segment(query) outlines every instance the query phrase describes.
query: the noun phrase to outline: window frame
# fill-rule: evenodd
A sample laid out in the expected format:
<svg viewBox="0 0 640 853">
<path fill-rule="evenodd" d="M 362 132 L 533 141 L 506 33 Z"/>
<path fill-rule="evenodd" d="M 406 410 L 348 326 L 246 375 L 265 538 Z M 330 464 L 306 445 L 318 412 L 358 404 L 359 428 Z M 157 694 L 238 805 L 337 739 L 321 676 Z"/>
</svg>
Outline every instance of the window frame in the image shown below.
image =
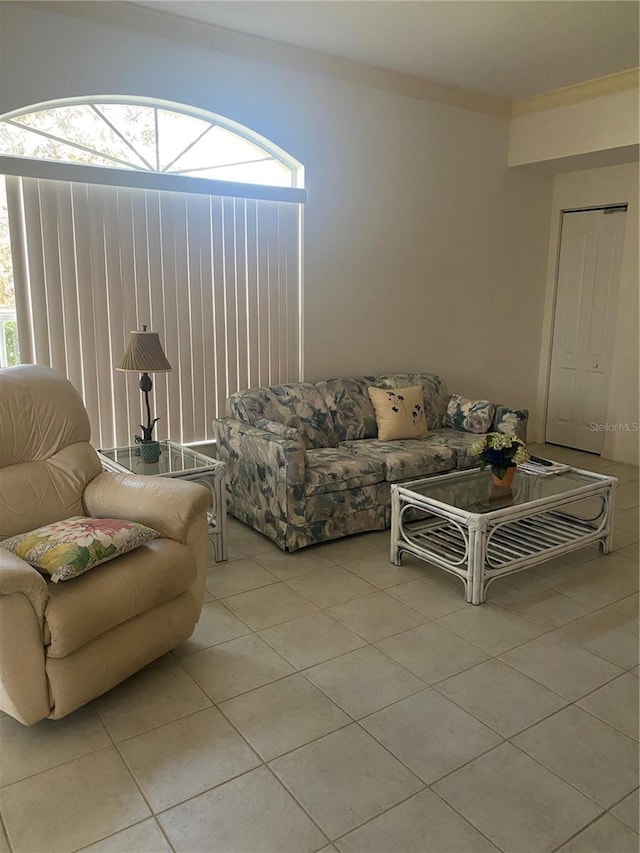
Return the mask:
<svg viewBox="0 0 640 853">
<path fill-rule="evenodd" d="M 160 190 L 295 202 L 305 204 L 308 192 L 304 189 L 304 168 L 297 160 L 266 138 L 233 120 L 202 109 L 166 100 L 138 96 L 100 95 L 91 97 L 82 96 L 53 100 L 30 105 L 1 115 L 0 122 L 5 123 L 17 117 L 68 106 L 85 106 L 105 104 L 118 104 L 162 109 L 207 121 L 224 129 L 257 146 L 291 170 L 294 186 L 290 187 L 242 182 L 237 182 L 157 171 L 91 165 L 59 160 L 40 159 L 0 153 L 0 173 L 9 175 Z M 18 125 L 21 129 L 39 133 L 26 125 Z M 74 142 L 68 141 L 66 145 L 73 146 Z M 46 138 L 47 132 L 40 132 Z"/>
</svg>

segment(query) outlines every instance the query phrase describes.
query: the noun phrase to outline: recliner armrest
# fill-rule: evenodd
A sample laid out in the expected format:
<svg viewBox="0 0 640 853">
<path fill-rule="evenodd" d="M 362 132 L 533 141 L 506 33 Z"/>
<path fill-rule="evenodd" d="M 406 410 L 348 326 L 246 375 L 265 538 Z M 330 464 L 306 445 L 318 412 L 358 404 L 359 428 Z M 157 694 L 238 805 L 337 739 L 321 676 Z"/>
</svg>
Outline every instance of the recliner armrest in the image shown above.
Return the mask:
<svg viewBox="0 0 640 853">
<path fill-rule="evenodd" d="M 48 597 L 48 584 L 37 570 L 11 552 L 0 546 L 0 708 L 25 725 L 31 725 L 49 715 L 50 709 L 47 679 L 45 669 L 44 627 L 44 612 Z"/>
<path fill-rule="evenodd" d="M 163 536 L 185 543 L 191 524 L 199 513 L 206 511 L 211 506 L 212 498 L 205 486 L 172 478 L 131 474 L 118 474 L 102 472 L 89 482 L 83 494 L 83 501 L 87 515 L 99 518 L 115 518 L 138 522 L 158 530 Z"/>
<path fill-rule="evenodd" d="M 12 552 L 0 546 L 0 596 L 16 594 L 23 594 L 30 602 L 41 626 L 43 622 L 43 615 L 48 596 L 47 582 L 37 570 Z"/>
</svg>

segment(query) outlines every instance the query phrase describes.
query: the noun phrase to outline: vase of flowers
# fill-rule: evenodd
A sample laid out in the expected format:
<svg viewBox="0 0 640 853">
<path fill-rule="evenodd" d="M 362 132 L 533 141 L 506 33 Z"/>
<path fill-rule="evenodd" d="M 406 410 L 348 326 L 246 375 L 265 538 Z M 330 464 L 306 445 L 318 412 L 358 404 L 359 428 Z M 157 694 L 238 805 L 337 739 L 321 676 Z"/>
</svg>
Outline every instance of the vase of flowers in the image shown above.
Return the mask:
<svg viewBox="0 0 640 853">
<path fill-rule="evenodd" d="M 482 470 L 490 465 L 494 484 L 503 487 L 509 487 L 515 474 L 517 464 L 524 462 L 529 458 L 525 443 L 517 437 L 494 432 L 486 434 L 471 445 L 470 452 L 479 457 L 480 466 Z"/>
</svg>

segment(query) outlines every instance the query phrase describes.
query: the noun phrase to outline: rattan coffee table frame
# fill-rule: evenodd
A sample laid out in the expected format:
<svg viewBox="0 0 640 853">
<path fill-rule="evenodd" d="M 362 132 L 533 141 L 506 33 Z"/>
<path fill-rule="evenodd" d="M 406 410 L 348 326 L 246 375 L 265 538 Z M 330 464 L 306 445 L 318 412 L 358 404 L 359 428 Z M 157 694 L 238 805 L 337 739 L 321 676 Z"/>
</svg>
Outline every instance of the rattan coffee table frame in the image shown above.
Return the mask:
<svg viewBox="0 0 640 853">
<path fill-rule="evenodd" d="M 391 486 L 391 562 L 401 566 L 402 553 L 410 553 L 458 577 L 464 584 L 466 601 L 476 605 L 484 603 L 488 586 L 496 579 L 524 570 L 542 562 L 598 542 L 602 553 L 609 553 L 611 549 L 614 498 L 617 482 L 615 478 L 577 469 L 570 470 L 591 478 L 591 482 L 558 494 L 482 513 L 473 513 L 423 495 L 415 490 L 431 483 L 459 480 L 478 470 L 465 471 Z M 599 499 L 599 511 L 590 518 L 578 518 L 566 511 L 570 506 L 589 498 Z M 409 517 L 417 511 L 428 516 L 418 521 L 411 521 Z"/>
</svg>

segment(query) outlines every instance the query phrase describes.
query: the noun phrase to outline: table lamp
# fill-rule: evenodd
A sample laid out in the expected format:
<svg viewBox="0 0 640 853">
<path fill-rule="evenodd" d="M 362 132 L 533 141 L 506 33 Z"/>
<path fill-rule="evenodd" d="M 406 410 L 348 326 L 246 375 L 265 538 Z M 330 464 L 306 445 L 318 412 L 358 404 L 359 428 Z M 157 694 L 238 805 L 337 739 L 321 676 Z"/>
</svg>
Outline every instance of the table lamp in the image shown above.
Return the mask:
<svg viewBox="0 0 640 853">
<path fill-rule="evenodd" d="M 149 402 L 149 393 L 152 389 L 152 380 L 149 374 L 159 372 L 168 372 L 172 370 L 161 345 L 158 332 L 152 331 L 147 331 L 147 326 L 143 325 L 143 331 L 134 330 L 130 332 L 129 344 L 117 370 L 142 373 L 139 386 L 143 393 L 147 416 L 147 425 L 140 425 L 142 436 L 135 435 L 136 443 L 140 444 L 141 456 L 145 461 L 154 462 L 159 458 L 160 446 L 158 442 L 153 440 L 153 429 L 158 417 L 152 420 Z"/>
</svg>

